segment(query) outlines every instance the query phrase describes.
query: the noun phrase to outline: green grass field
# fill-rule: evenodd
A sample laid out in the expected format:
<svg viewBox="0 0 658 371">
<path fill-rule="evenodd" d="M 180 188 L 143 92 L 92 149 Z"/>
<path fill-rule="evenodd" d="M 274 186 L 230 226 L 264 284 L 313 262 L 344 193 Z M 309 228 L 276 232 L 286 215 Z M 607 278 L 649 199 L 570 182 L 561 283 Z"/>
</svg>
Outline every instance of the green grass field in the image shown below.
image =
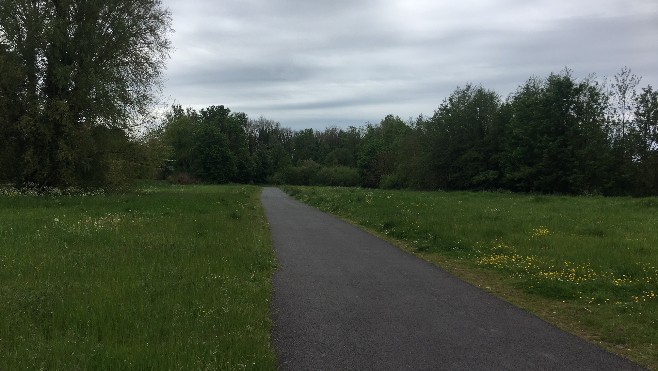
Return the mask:
<svg viewBox="0 0 658 371">
<path fill-rule="evenodd" d="M 323 210 L 336 214 L 377 233 L 392 238 L 411 251 L 426 259 L 445 266 L 458 275 L 515 303 L 568 330 L 654 369 L 658 369 L 658 198 L 637 199 L 625 198 L 540 196 L 499 193 L 431 192 L 389 191 L 346 188 L 286 187 L 287 191 L 301 200 Z"/>
<path fill-rule="evenodd" d="M 4 369 L 275 369 L 275 357 L 269 339 L 271 324 L 269 317 L 270 277 L 275 265 L 268 228 L 258 200 L 259 188 L 243 186 L 156 186 L 123 195 L 29 196 L 10 191 L 0 192 L 0 363 Z M 654 369 L 658 369 L 658 220 L 658 199 L 537 196 L 491 193 L 381 191 L 343 188 L 287 187 L 289 192 L 302 200 L 343 217 L 398 242 L 404 248 L 445 267 L 460 276 L 575 333 Z"/>
<path fill-rule="evenodd" d="M 270 277 L 275 265 L 268 228 L 259 201 L 260 188 L 237 186 L 156 186 L 125 195 L 29 196 L 6 190 L 0 193 L 0 367 L 7 370 L 64 369 L 68 370 L 121 369 L 167 369 L 198 370 L 275 369 L 275 357 L 269 341 L 271 322 L 269 318 Z"/>
</svg>

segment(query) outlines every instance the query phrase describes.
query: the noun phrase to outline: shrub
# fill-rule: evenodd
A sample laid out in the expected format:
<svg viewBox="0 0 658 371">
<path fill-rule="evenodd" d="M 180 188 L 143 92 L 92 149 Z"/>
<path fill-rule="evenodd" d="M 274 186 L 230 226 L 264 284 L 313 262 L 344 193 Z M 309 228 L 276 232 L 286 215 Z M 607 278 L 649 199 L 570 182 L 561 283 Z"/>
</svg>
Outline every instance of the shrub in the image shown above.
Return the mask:
<svg viewBox="0 0 658 371">
<path fill-rule="evenodd" d="M 379 187 L 383 189 L 400 189 L 404 188 L 404 183 L 400 176 L 396 174 L 390 174 L 386 175 L 383 175 L 380 180 Z"/>
<path fill-rule="evenodd" d="M 359 185 L 360 179 L 357 169 L 345 166 L 334 166 L 330 167 L 320 168 L 312 179 L 312 183 L 318 185 L 351 187 Z"/>
<path fill-rule="evenodd" d="M 172 183 L 177 184 L 194 184 L 199 183 L 198 179 L 195 178 L 192 174 L 185 172 L 176 172 L 167 177 L 167 180 Z"/>
<path fill-rule="evenodd" d="M 320 169 L 320 165 L 312 160 L 307 160 L 296 166 L 287 168 L 271 177 L 279 183 L 294 185 L 310 185 L 312 180 Z"/>
</svg>

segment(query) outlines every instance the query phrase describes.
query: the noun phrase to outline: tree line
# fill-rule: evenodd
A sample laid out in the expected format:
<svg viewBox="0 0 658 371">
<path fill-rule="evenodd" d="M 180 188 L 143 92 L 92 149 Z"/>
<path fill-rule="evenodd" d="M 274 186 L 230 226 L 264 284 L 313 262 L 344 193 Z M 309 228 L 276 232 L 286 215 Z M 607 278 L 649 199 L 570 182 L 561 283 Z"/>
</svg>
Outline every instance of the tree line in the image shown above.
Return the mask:
<svg viewBox="0 0 658 371">
<path fill-rule="evenodd" d="M 34 187 L 121 187 L 134 179 L 157 176 L 178 182 L 303 184 L 417 189 L 482 190 L 571 194 L 658 195 L 658 92 L 650 85 L 640 88 L 640 79 L 625 68 L 606 83 L 592 77 L 576 80 L 568 70 L 542 78 L 531 77 L 506 99 L 494 91 L 472 84 L 457 88 L 431 115 L 405 120 L 390 114 L 378 123 L 358 127 L 292 130 L 264 117 L 254 119 L 223 106 L 212 106 L 199 110 L 174 106 L 145 134 L 134 127 L 148 117 L 169 50 L 170 15 L 159 0 L 2 0 L 0 8 L 0 184 Z"/>
<path fill-rule="evenodd" d="M 309 129 L 294 131 L 266 118 L 250 119 L 243 113 L 233 113 L 223 106 L 213 106 L 197 111 L 175 106 L 166 114 L 161 126 L 147 134 L 143 144 L 167 155 L 169 176 L 178 181 L 298 184 L 420 189 L 429 190 L 507 190 L 517 192 L 572 194 L 639 195 L 658 194 L 658 93 L 650 85 L 638 90 L 639 78 L 625 68 L 609 82 L 602 83 L 593 78 L 575 79 L 569 70 L 543 78 L 531 77 L 505 100 L 494 91 L 470 84 L 458 88 L 440 104 L 431 117 L 420 116 L 406 121 L 389 114 L 377 124 L 345 128 L 330 127 L 321 131 Z"/>
</svg>

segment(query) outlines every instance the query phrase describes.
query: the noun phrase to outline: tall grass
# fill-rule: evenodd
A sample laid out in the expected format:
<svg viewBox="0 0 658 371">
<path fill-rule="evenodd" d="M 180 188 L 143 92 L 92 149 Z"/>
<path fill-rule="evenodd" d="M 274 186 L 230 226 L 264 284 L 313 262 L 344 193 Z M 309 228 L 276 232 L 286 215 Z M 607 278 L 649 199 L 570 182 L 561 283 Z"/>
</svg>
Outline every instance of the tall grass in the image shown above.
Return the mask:
<svg viewBox="0 0 658 371">
<path fill-rule="evenodd" d="M 126 195 L 34 196 L 8 192 L 0 196 L 0 364 L 2 369 L 141 369 L 274 369 L 275 361 L 269 342 L 270 323 L 268 305 L 273 258 L 267 225 L 258 200 L 259 189 L 255 187 L 223 186 L 161 186 Z"/>
<path fill-rule="evenodd" d="M 287 191 L 308 203 L 351 220 L 367 228 L 400 240 L 425 257 L 440 256 L 461 262 L 470 268 L 498 272 L 496 279 L 510 286 L 569 308 L 568 316 L 573 317 L 596 338 L 605 341 L 646 365 L 658 369 L 658 242 L 658 198 L 637 199 L 627 198 L 535 196 L 502 193 L 430 192 L 389 191 L 346 188 L 325 188 L 291 187 Z"/>
</svg>

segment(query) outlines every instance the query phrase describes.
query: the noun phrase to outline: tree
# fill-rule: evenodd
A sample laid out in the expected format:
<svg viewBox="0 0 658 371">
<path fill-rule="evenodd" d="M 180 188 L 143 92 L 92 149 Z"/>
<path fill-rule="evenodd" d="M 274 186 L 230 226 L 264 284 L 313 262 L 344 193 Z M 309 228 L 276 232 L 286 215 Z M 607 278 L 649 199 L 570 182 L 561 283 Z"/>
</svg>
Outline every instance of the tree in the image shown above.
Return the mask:
<svg viewBox="0 0 658 371">
<path fill-rule="evenodd" d="M 434 142 L 430 136 L 428 121 L 423 115 L 419 115 L 416 119 L 409 122 L 410 131 L 402 140 L 400 144 L 396 173 L 394 178 L 389 180 L 400 182 L 405 188 L 422 189 L 431 189 L 436 188 L 431 162 Z"/>
<path fill-rule="evenodd" d="M 611 144 L 613 149 L 615 187 L 618 193 L 626 193 L 635 187 L 637 172 L 637 167 L 633 160 L 637 155 L 637 134 L 633 117 L 637 100 L 637 87 L 640 82 L 641 78 L 632 73 L 628 67 L 624 67 L 613 78 L 608 90 L 607 117 Z"/>
<path fill-rule="evenodd" d="M 367 125 L 359 148 L 357 164 L 363 187 L 377 187 L 381 185 L 382 181 L 386 181 L 388 187 L 397 187 L 401 186 L 398 181 L 393 181 L 389 178 L 394 175 L 398 165 L 398 160 L 401 153 L 400 151 L 407 135 L 411 134 L 411 129 L 400 117 L 389 114 L 377 126 Z"/>
<path fill-rule="evenodd" d="M 357 159 L 358 147 L 361 137 L 361 131 L 355 127 L 351 126 L 346 130 L 333 126 L 327 128 L 323 131 L 315 131 L 314 135 L 317 143 L 316 150 L 316 156 L 325 166 L 342 166 L 355 167 Z"/>
<path fill-rule="evenodd" d="M 228 141 L 228 148 L 234 161 L 235 171 L 228 180 L 242 183 L 246 183 L 250 180 L 253 164 L 249 151 L 248 130 L 248 120 L 246 114 L 242 113 L 231 113 L 230 109 L 223 106 L 210 106 L 200 111 L 200 126 L 211 126 L 215 127 L 225 136 Z"/>
<path fill-rule="evenodd" d="M 195 144 L 192 151 L 191 161 L 193 173 L 206 181 L 216 183 L 226 183 L 234 180 L 236 173 L 236 159 L 229 147 L 229 141 L 226 135 L 221 131 L 219 127 L 208 124 L 203 124 L 196 130 L 194 138 Z"/>
<path fill-rule="evenodd" d="M 634 114 L 639 134 L 641 151 L 645 154 L 653 150 L 658 150 L 658 91 L 653 90 L 653 87 L 650 85 L 645 88 L 643 88 L 641 93 L 637 98 L 637 102 L 635 112 Z"/>
<path fill-rule="evenodd" d="M 199 116 L 197 112 L 190 108 L 185 110 L 179 105 L 174 105 L 169 112 L 166 113 L 163 124 L 162 133 L 163 140 L 168 150 L 162 153 L 162 160 L 173 160 L 176 170 L 182 172 L 192 172 L 192 157 L 195 144 L 195 133 L 198 126 Z"/>
<path fill-rule="evenodd" d="M 430 155 L 425 160 L 433 187 L 452 189 L 492 188 L 499 176 L 494 154 L 489 152 L 496 149 L 492 140 L 487 140 L 488 136 L 497 135 L 496 124 L 497 113 L 500 105 L 500 98 L 496 93 L 479 86 L 468 84 L 464 88 L 459 87 L 442 103 L 431 118 L 423 123 L 423 130 L 427 139 L 424 147 Z"/>
<path fill-rule="evenodd" d="M 653 90 L 652 86 L 648 85 L 638 96 L 634 114 L 637 131 L 636 138 L 638 151 L 637 158 L 640 167 L 639 174 L 637 178 L 640 183 L 639 187 L 642 194 L 658 194 L 658 91 Z"/>
<path fill-rule="evenodd" d="M 303 161 L 311 160 L 315 162 L 319 161 L 318 141 L 316 137 L 313 129 L 306 129 L 295 132 L 292 139 L 292 160 L 294 165 L 297 166 L 301 165 Z"/>
<path fill-rule="evenodd" d="M 607 191 L 611 169 L 609 159 L 610 150 L 605 129 L 605 116 L 606 100 L 601 87 L 590 79 L 576 81 L 571 75 L 569 69 L 560 74 L 552 74 L 544 80 L 533 78 L 523 85 L 511 99 L 511 117 L 506 137 L 506 146 L 504 157 L 505 180 L 509 188 L 516 191 L 551 193 L 587 193 Z"/>
<path fill-rule="evenodd" d="M 291 154 L 289 150 L 290 139 L 292 136 L 292 131 L 287 128 L 281 128 L 280 123 L 261 117 L 255 120 L 248 120 L 249 151 L 253 160 L 253 164 L 252 180 L 256 183 L 264 183 L 276 173 L 281 171 L 291 165 Z"/>
<path fill-rule="evenodd" d="M 636 89 L 640 82 L 641 78 L 631 72 L 628 67 L 624 67 L 620 72 L 613 77 L 613 81 L 609 95 L 610 103 L 608 106 L 608 112 L 610 123 L 612 130 L 611 134 L 615 140 L 619 142 L 622 147 L 625 147 L 628 134 L 632 127 L 632 118 L 637 100 L 637 94 Z"/>
<path fill-rule="evenodd" d="M 2 143 L 2 151 L 0 151 L 0 181 L 9 181 L 16 177 L 19 169 L 13 165 L 19 149 L 15 140 L 9 140 L 18 136 L 15 125 L 8 125 L 18 121 L 19 117 L 17 108 L 20 104 L 18 92 L 22 89 L 23 82 L 21 76 L 20 66 L 14 53 L 10 53 L 6 45 L 0 44 L 0 140 Z"/>
<path fill-rule="evenodd" d="M 261 130 L 252 127 L 245 113 L 231 113 L 229 108 L 222 106 L 212 106 L 202 109 L 198 112 L 190 108 L 184 109 L 178 105 L 174 105 L 166 114 L 161 129 L 160 137 L 169 150 L 165 152 L 173 162 L 176 171 L 190 174 L 204 181 L 216 183 L 236 182 L 241 183 L 264 181 L 263 166 L 272 166 L 270 157 L 261 152 L 264 148 L 257 138 L 251 138 Z"/>
<path fill-rule="evenodd" d="M 10 69 L 19 74 L 20 84 L 14 85 L 17 102 L 12 102 L 9 114 L 5 113 L 0 141 L 15 143 L 11 172 L 14 182 L 32 182 L 42 185 L 66 185 L 83 183 L 89 172 L 102 171 L 93 167 L 91 158 L 116 156 L 103 146 L 102 131 L 95 128 L 117 129 L 128 135 L 133 125 L 147 112 L 153 101 L 153 89 L 159 81 L 170 45 L 167 35 L 170 30 L 170 15 L 159 0 L 1 0 L 0 5 L 0 70 Z M 6 106 L 9 98 L 0 94 L 0 106 Z"/>
</svg>

